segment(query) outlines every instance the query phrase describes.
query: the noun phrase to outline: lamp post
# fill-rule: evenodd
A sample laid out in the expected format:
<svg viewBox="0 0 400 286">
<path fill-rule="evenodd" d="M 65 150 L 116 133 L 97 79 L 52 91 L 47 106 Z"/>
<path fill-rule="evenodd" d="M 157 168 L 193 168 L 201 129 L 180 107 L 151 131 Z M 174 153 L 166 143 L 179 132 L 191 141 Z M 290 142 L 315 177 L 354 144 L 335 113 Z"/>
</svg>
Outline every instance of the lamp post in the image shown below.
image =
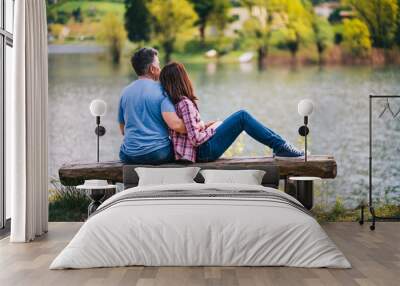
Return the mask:
<svg viewBox="0 0 400 286">
<path fill-rule="evenodd" d="M 302 116 L 304 117 L 304 125 L 299 128 L 299 133 L 300 135 L 305 137 L 305 162 L 307 162 L 307 135 L 309 134 L 308 121 L 308 116 L 312 114 L 314 107 L 314 105 L 312 101 L 308 99 L 304 99 L 299 102 L 298 107 L 298 113 Z"/>
<path fill-rule="evenodd" d="M 96 117 L 96 122 L 97 126 L 95 129 L 95 133 L 97 136 L 97 162 L 99 162 L 99 144 L 100 136 L 103 136 L 106 132 L 106 131 L 105 127 L 101 126 L 100 123 L 100 118 L 105 115 L 107 107 L 107 105 L 105 101 L 98 99 L 96 99 L 91 102 L 90 107 L 90 111 L 93 116 Z"/>
</svg>

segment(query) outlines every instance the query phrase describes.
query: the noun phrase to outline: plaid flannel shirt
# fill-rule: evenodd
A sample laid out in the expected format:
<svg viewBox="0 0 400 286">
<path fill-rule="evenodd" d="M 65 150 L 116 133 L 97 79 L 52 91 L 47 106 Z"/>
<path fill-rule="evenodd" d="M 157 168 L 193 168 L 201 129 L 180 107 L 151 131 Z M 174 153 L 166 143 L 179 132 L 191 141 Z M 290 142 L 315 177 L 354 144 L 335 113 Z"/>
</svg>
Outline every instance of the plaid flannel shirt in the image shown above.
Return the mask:
<svg viewBox="0 0 400 286">
<path fill-rule="evenodd" d="M 197 147 L 207 141 L 211 137 L 215 134 L 215 130 L 211 128 L 201 129 L 200 121 L 201 122 L 200 114 L 195 104 L 188 98 L 184 97 L 180 102 L 175 105 L 177 115 L 182 119 L 185 125 L 188 134 L 181 134 L 173 130 L 169 130 L 174 148 L 175 158 L 177 160 L 187 160 L 192 162 L 196 162 L 197 154 Z"/>
</svg>

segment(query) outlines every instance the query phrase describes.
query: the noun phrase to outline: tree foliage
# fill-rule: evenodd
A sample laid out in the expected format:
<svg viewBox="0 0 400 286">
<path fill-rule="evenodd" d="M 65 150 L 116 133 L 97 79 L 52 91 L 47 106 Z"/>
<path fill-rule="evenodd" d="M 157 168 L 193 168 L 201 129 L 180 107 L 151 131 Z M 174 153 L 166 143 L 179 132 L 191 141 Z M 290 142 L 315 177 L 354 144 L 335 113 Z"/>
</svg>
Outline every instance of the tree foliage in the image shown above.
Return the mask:
<svg viewBox="0 0 400 286">
<path fill-rule="evenodd" d="M 210 18 L 212 13 L 214 9 L 214 5 L 215 1 L 213 0 L 190 0 L 193 5 L 194 9 L 198 16 L 198 19 L 196 24 L 199 26 L 199 30 L 200 36 L 203 42 L 204 42 L 205 38 L 205 30 Z"/>
<path fill-rule="evenodd" d="M 393 45 L 397 26 L 398 12 L 398 0 L 345 0 L 345 3 L 349 4 L 356 12 L 358 16 L 367 26 L 371 35 L 372 42 L 374 47 L 388 48 Z"/>
<path fill-rule="evenodd" d="M 103 17 L 100 24 L 101 28 L 98 33 L 97 38 L 100 41 L 106 43 L 109 47 L 113 62 L 119 63 L 121 54 L 125 43 L 126 42 L 127 34 L 124 28 L 124 23 L 123 25 L 122 19 L 113 13 L 109 13 L 104 17 Z"/>
<path fill-rule="evenodd" d="M 186 30 L 191 28 L 197 19 L 197 16 L 191 4 L 186 0 L 153 0 L 149 3 L 148 7 L 151 14 L 154 18 L 154 31 L 155 35 L 160 42 L 165 52 L 165 61 L 168 62 L 173 51 L 177 37 Z"/>
<path fill-rule="evenodd" d="M 78 8 L 77 8 L 72 11 L 72 15 L 75 21 L 77 22 L 81 22 L 83 21 L 81 9 L 79 6 Z"/>
<path fill-rule="evenodd" d="M 311 15 L 308 9 L 309 2 L 306 0 L 243 0 L 244 6 L 248 7 L 250 12 L 250 19 L 244 23 L 243 35 L 252 39 L 258 51 L 259 57 L 264 57 L 264 59 L 259 59 L 259 63 L 265 62 L 265 58 L 267 55 L 273 33 L 280 33 L 281 36 L 279 45 L 284 47 L 291 51 L 294 59 L 301 44 L 312 35 L 311 22 Z"/>
<path fill-rule="evenodd" d="M 344 19 L 343 40 L 342 45 L 347 52 L 353 56 L 368 56 L 371 50 L 371 46 L 370 33 L 365 23 L 358 19 L 354 19 L 350 20 L 346 19 L 345 21 Z"/>
<path fill-rule="evenodd" d="M 243 5 L 248 8 L 250 16 L 249 19 L 244 22 L 243 26 L 243 30 L 241 33 L 242 37 L 253 46 L 254 46 L 257 51 L 258 55 L 258 63 L 260 68 L 264 67 L 266 63 L 266 59 L 270 45 L 271 38 L 274 25 L 274 8 L 273 1 L 267 0 L 243 0 Z"/>
<path fill-rule="evenodd" d="M 219 32 L 222 33 L 226 27 L 226 25 L 230 22 L 229 11 L 232 5 L 230 0 L 190 0 L 196 13 L 197 13 L 198 19 L 196 22 L 199 28 L 200 37 L 203 42 L 205 41 L 205 31 L 208 24 L 211 23 L 215 24 L 216 27 Z"/>
<path fill-rule="evenodd" d="M 397 27 L 395 37 L 395 41 L 398 46 L 400 46 L 400 0 L 397 0 L 398 4 L 398 7 L 399 11 L 398 9 L 397 23 Z"/>
<path fill-rule="evenodd" d="M 275 2 L 280 3 L 279 13 L 284 15 L 283 19 L 284 27 L 283 29 L 285 44 L 294 57 L 295 57 L 300 47 L 301 43 L 304 43 L 312 34 L 311 24 L 312 18 L 307 6 L 309 3 L 303 0 L 281 0 Z"/>
<path fill-rule="evenodd" d="M 210 20 L 216 27 L 221 37 L 226 27 L 232 20 L 229 14 L 229 11 L 231 7 L 231 2 L 228 0 L 214 0 L 214 6 L 211 15 Z"/>
<path fill-rule="evenodd" d="M 125 27 L 128 33 L 129 40 L 133 42 L 148 41 L 150 40 L 151 28 L 151 16 L 146 4 L 147 1 L 143 0 L 125 0 L 125 8 L 126 6 L 125 15 Z"/>
<path fill-rule="evenodd" d="M 194 38 L 194 24 L 199 30 L 202 41 L 197 41 L 200 52 L 206 49 L 229 50 L 233 46 L 237 49 L 248 46 L 257 51 L 260 65 L 265 63 L 271 46 L 290 50 L 294 61 L 301 46 L 316 45 L 320 61 L 324 52 L 335 37 L 335 44 L 340 44 L 344 37 L 343 11 L 354 12 L 353 16 L 360 21 L 346 21 L 346 39 L 342 46 L 354 56 L 358 50 L 362 56 L 369 53 L 371 47 L 390 48 L 395 44 L 400 45 L 400 0 L 340 0 L 342 5 L 330 16 L 329 22 L 315 14 L 313 4 L 327 2 L 329 0 L 116 0 L 119 14 L 107 19 L 110 14 L 100 9 L 97 2 L 91 6 L 83 1 L 58 0 L 54 4 L 48 0 L 48 23 L 61 23 L 53 27 L 49 25 L 49 31 L 56 36 L 61 35 L 61 31 L 79 31 L 78 36 L 85 34 L 85 25 L 94 23 L 91 36 L 96 35 L 100 40 L 108 43 L 112 52 L 114 61 L 118 61 L 126 35 L 119 25 L 123 6 L 121 2 L 125 3 L 125 16 L 123 25 L 126 29 L 128 38 L 134 42 L 149 42 L 161 46 L 165 53 L 167 62 L 174 50 L 184 46 L 187 41 Z M 238 33 L 242 36 L 234 39 L 224 35 L 228 25 L 234 19 L 230 15 L 232 6 L 248 8 L 248 14 L 237 15 L 240 20 L 246 19 Z M 212 24 L 218 30 L 218 36 L 206 42 L 204 40 L 206 27 Z M 218 46 L 225 46 L 229 39 L 228 48 Z M 368 34 L 364 31 L 367 26 Z M 104 30 L 97 33 L 97 29 Z M 350 38 L 354 34 L 355 39 Z"/>
<path fill-rule="evenodd" d="M 319 17 L 315 15 L 314 16 L 314 20 L 313 18 L 312 26 L 314 34 L 314 41 L 317 48 L 318 53 L 319 57 L 319 63 L 322 63 L 322 56 L 324 52 L 328 47 L 328 46 L 332 44 L 334 36 L 333 30 L 331 26 L 328 21 L 324 18 Z"/>
</svg>

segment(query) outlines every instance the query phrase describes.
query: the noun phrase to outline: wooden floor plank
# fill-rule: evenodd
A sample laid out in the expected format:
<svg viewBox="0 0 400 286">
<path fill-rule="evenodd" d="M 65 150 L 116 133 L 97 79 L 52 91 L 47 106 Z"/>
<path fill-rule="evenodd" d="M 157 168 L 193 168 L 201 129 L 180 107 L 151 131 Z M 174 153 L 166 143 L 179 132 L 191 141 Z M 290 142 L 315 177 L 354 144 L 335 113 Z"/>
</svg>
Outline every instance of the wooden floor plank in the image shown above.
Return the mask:
<svg viewBox="0 0 400 286">
<path fill-rule="evenodd" d="M 49 233 L 29 244 L 12 244 L 6 239 L 0 240 L 0 286 L 25 286 L 48 285 L 52 286 L 97 285 L 174 286 L 188 285 L 199 286 L 213 286 L 220 285 L 237 286 L 296 285 L 315 286 L 326 285 L 395 286 L 399 285 L 398 275 L 400 271 L 400 223 L 378 223 L 376 231 L 372 232 L 368 229 L 368 225 L 360 226 L 356 223 L 332 223 L 322 225 L 330 237 L 344 253 L 352 264 L 353 269 L 315 269 L 280 267 L 142 267 L 144 266 L 93 269 L 49 271 L 48 267 L 57 254 L 64 248 L 81 226 L 81 223 L 50 223 L 50 229 Z"/>
</svg>

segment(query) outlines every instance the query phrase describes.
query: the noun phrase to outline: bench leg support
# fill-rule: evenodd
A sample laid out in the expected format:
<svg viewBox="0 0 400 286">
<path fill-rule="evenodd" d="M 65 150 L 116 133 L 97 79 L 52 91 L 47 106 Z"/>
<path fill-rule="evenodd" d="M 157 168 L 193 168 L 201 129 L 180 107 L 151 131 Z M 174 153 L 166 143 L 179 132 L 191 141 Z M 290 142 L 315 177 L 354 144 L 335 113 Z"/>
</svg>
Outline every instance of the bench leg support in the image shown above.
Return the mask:
<svg viewBox="0 0 400 286">
<path fill-rule="evenodd" d="M 286 179 L 285 182 L 285 192 L 294 197 L 302 203 L 308 210 L 312 209 L 313 205 L 313 181 L 293 181 Z"/>
<path fill-rule="evenodd" d="M 87 190 L 86 193 L 89 198 L 90 198 L 91 202 L 88 207 L 88 217 L 94 212 L 95 212 L 97 208 L 101 205 L 102 200 L 105 196 L 106 195 L 106 191 L 103 189 L 96 189 L 98 190 L 93 189 L 91 190 Z"/>
</svg>

